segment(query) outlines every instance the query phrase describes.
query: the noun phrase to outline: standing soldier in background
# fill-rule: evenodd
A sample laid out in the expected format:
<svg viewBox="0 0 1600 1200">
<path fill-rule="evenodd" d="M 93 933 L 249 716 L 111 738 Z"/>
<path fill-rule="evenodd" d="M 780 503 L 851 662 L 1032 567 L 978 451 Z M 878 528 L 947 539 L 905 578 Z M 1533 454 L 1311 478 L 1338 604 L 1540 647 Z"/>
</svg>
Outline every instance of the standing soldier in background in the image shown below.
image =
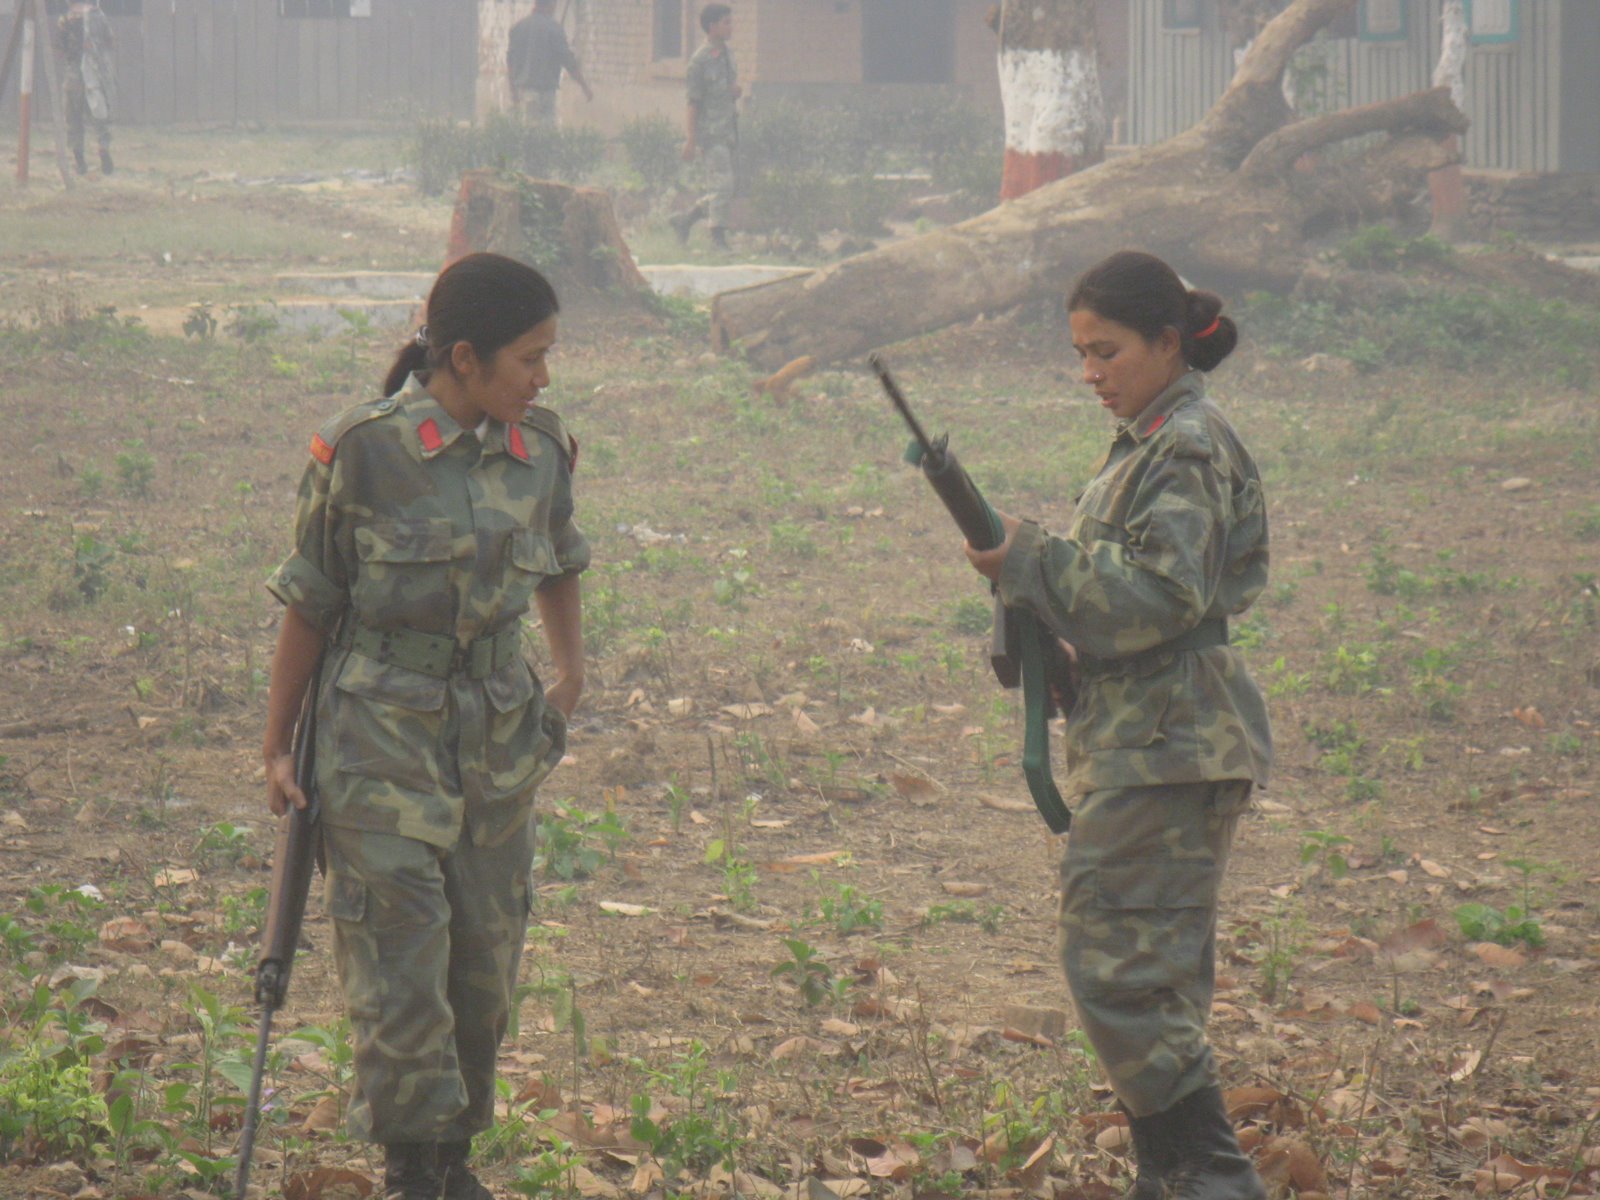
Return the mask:
<svg viewBox="0 0 1600 1200">
<path fill-rule="evenodd" d="M 554 16 L 555 0 L 535 0 L 534 12 L 511 27 L 508 41 L 507 70 L 513 106 L 528 120 L 553 126 L 558 123 L 558 90 L 563 70 L 577 82 L 589 102 L 594 95 L 571 48 L 562 25 Z"/>
<path fill-rule="evenodd" d="M 102 175 L 110 175 L 114 169 L 110 152 L 111 123 L 116 87 L 112 27 L 97 0 L 77 0 L 59 22 L 59 40 L 66 68 L 63 83 L 69 138 L 78 174 L 86 174 L 85 137 L 85 118 L 93 122 L 97 139 Z"/>
<path fill-rule="evenodd" d="M 727 246 L 725 232 L 729 206 L 736 190 L 735 151 L 738 139 L 736 102 L 742 94 L 729 42 L 733 26 L 731 6 L 714 2 L 703 7 L 699 20 L 707 39 L 690 60 L 687 70 L 687 134 L 682 156 L 687 163 L 702 156 L 711 188 L 692 208 L 670 219 L 680 242 L 686 243 L 694 223 L 707 218 L 712 242 L 721 249 Z"/>
</svg>

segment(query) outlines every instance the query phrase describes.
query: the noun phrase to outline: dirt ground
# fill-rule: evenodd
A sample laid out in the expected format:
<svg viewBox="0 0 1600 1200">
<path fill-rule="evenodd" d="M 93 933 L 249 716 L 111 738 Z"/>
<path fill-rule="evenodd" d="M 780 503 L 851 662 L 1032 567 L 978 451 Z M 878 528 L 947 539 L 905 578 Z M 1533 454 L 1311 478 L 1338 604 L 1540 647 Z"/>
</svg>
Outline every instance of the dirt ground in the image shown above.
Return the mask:
<svg viewBox="0 0 1600 1200">
<path fill-rule="evenodd" d="M 1029 806 L 1020 771 L 1020 703 L 987 677 L 983 590 L 929 489 L 899 458 L 905 438 L 868 373 L 854 366 L 804 377 L 786 397 L 753 394 L 747 370 L 706 354 L 695 317 L 569 313 L 548 397 L 579 438 L 578 513 L 595 547 L 586 587 L 589 681 L 566 764 L 542 790 L 542 856 L 518 1027 L 504 1046 L 505 1106 L 479 1150 L 502 1194 L 1006 1195 L 1109 1198 L 1127 1185 L 1121 1133 L 1097 1069 L 1076 1034 L 1053 946 L 1056 843 Z M 1599 881 L 1594 855 L 1600 734 L 1600 517 L 1593 390 L 1546 379 L 1537 351 L 1474 374 L 1440 363 L 1356 373 L 1338 357 L 1306 363 L 1248 339 L 1212 385 L 1261 463 L 1272 508 L 1273 584 L 1234 632 L 1273 705 L 1277 776 L 1241 829 L 1223 902 L 1213 1034 L 1235 1113 L 1279 1194 L 1425 1198 L 1495 1193 L 1584 1197 L 1600 1184 Z M 186 166 L 221 153 L 152 138 L 123 175 L 64 196 L 47 182 L 0 198 L 4 460 L 0 464 L 0 1172 L 3 1196 L 135 1197 L 226 1193 L 254 1027 L 249 980 L 272 844 L 259 764 L 264 682 L 279 613 L 260 583 L 282 557 L 307 438 L 326 417 L 376 387 L 396 339 L 361 328 L 318 341 L 275 331 L 154 338 L 134 324 L 140 305 L 249 304 L 280 270 L 437 267 L 449 211 L 398 182 L 255 183 Z M 1061 527 L 1109 432 L 1051 318 L 1020 313 L 889 348 L 904 385 L 999 506 Z M 314 896 L 280 1038 L 253 1185 L 260 1196 L 363 1196 L 373 1159 L 336 1129 L 349 1070 L 321 900 Z M 27 1047 L 69 1047 L 110 1107 L 47 1137 L 15 1133 Z"/>
</svg>

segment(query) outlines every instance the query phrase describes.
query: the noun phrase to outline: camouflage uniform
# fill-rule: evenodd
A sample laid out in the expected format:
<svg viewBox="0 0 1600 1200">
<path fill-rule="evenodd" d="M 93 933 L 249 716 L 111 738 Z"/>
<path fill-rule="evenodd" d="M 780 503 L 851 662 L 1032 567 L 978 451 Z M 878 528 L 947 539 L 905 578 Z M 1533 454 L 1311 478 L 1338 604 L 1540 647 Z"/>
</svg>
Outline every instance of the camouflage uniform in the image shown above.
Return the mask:
<svg viewBox="0 0 1600 1200">
<path fill-rule="evenodd" d="M 738 138 L 735 88 L 738 73 L 731 48 L 724 44 L 718 53 L 708 40 L 691 58 L 686 72 L 687 100 L 696 108 L 695 141 L 701 152 L 710 190 L 700 203 L 706 206 L 708 224 L 714 228 L 726 227 L 729 207 L 735 194 L 737 179 L 735 154 Z"/>
<path fill-rule="evenodd" d="M 528 913 L 534 792 L 565 751 L 565 727 L 521 653 L 521 620 L 537 587 L 588 566 L 589 545 L 572 519 L 571 444 L 554 413 L 540 408 L 517 427 L 489 420 L 481 437 L 459 427 L 413 376 L 396 396 L 350 408 L 318 432 L 300 489 L 293 554 L 268 581 L 270 591 L 332 637 L 317 699 L 316 779 L 327 860 L 327 900 L 335 931 L 334 952 L 353 1028 L 357 1083 L 348 1121 L 352 1135 L 387 1144 L 463 1140 L 491 1123 L 496 1048 L 506 1028 Z"/>
<path fill-rule="evenodd" d="M 1119 426 L 1112 446 L 1079 501 L 1067 537 L 1051 537 L 1032 522 L 1020 526 L 998 582 L 1005 603 L 1032 611 L 1079 651 L 1082 688 L 1066 726 L 1067 770 L 1062 792 L 1080 796 L 1063 864 L 1060 927 L 1063 963 L 1082 1025 L 1123 1103 L 1138 1117 L 1162 1111 L 1214 1079 L 1215 1069 L 1203 1029 L 1211 1004 L 1217 894 L 1237 818 L 1248 804 L 1251 786 L 1266 783 L 1272 753 L 1264 700 L 1226 637 L 1225 619 L 1246 610 L 1265 587 L 1268 559 L 1266 514 L 1258 471 L 1233 429 L 1204 395 L 1203 376 L 1191 370 L 1132 421 Z"/>
<path fill-rule="evenodd" d="M 76 7 L 60 18 L 59 37 L 65 64 L 64 90 L 66 99 L 68 141 L 80 173 L 86 169 L 85 150 L 85 123 L 93 125 L 104 173 L 111 170 L 111 125 L 116 95 L 116 77 L 113 53 L 114 36 L 109 20 L 97 4 L 82 8 Z"/>
</svg>

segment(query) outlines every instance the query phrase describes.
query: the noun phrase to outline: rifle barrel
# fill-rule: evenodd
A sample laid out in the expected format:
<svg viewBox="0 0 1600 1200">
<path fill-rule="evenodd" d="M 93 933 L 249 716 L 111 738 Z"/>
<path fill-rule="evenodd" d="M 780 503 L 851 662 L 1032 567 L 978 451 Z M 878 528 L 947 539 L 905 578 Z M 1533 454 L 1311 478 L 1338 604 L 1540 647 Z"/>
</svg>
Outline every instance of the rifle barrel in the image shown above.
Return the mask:
<svg viewBox="0 0 1600 1200">
<path fill-rule="evenodd" d="M 874 352 L 868 356 L 869 362 L 877 375 L 884 390 L 908 426 L 924 454 L 930 460 L 933 470 L 939 470 L 944 456 L 943 446 L 930 439 L 911 410 L 909 404 L 880 356 Z"/>
</svg>

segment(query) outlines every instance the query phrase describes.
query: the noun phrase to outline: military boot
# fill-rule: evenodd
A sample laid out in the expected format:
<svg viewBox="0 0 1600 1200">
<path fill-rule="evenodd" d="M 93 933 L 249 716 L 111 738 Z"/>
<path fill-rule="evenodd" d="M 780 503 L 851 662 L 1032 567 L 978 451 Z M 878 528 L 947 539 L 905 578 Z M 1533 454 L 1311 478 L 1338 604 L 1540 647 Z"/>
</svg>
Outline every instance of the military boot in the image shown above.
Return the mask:
<svg viewBox="0 0 1600 1200">
<path fill-rule="evenodd" d="M 1135 1116 L 1119 1103 L 1118 1107 L 1127 1115 L 1131 1134 L 1136 1166 L 1136 1178 L 1134 1186 L 1125 1194 L 1124 1200 L 1163 1200 L 1167 1195 L 1165 1180 L 1173 1164 L 1174 1148 L 1167 1139 L 1165 1130 L 1161 1124 L 1159 1115 L 1141 1118 Z"/>
<path fill-rule="evenodd" d="M 705 200 L 701 200 L 688 210 L 669 218 L 669 223 L 681 244 L 687 244 L 693 226 L 707 215 L 708 205 Z"/>
<path fill-rule="evenodd" d="M 480 1182 L 468 1167 L 467 1162 L 470 1150 L 470 1141 L 439 1142 L 437 1150 L 437 1166 L 443 1182 L 443 1200 L 493 1200 L 493 1193 Z"/>
<path fill-rule="evenodd" d="M 1267 1200 L 1266 1189 L 1249 1156 L 1240 1148 L 1219 1088 L 1213 1085 L 1190 1094 L 1171 1108 L 1153 1118 L 1173 1148 L 1173 1162 L 1164 1180 L 1174 1200 Z"/>
<path fill-rule="evenodd" d="M 86 158 L 83 149 L 79 148 L 73 150 L 75 161 L 76 172 L 81 175 L 86 173 L 88 168 Z"/>
<path fill-rule="evenodd" d="M 441 1200 L 443 1185 L 436 1168 L 436 1148 L 434 1142 L 422 1143 L 396 1143 L 385 1146 L 384 1200 Z"/>
<path fill-rule="evenodd" d="M 102 148 L 100 151 L 100 160 L 102 175 L 108 176 L 113 173 L 113 160 L 110 152 L 108 148 Z"/>
</svg>

